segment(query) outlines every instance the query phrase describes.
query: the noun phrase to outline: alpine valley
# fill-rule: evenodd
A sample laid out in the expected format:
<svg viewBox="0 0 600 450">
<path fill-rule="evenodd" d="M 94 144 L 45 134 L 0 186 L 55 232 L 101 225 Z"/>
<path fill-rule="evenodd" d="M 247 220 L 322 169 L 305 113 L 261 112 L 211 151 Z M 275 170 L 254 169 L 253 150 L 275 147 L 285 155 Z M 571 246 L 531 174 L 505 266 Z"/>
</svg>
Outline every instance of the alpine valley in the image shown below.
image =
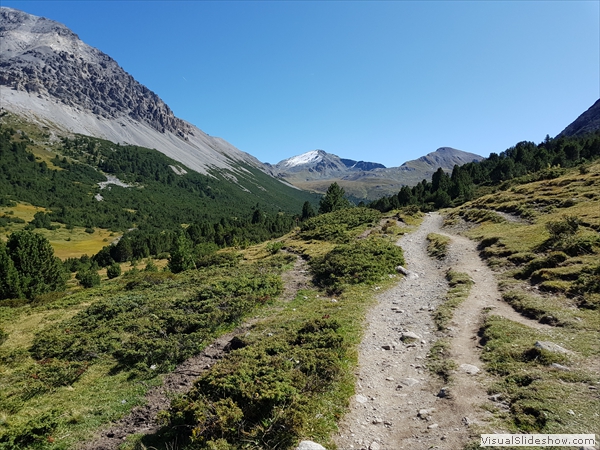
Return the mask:
<svg viewBox="0 0 600 450">
<path fill-rule="evenodd" d="M 435 448 L 446 450 L 479 448 L 481 434 L 598 434 L 600 370 L 600 100 L 556 137 L 537 143 L 524 141 L 486 157 L 446 147 L 392 169 L 375 162 L 353 161 L 318 149 L 269 165 L 175 116 L 166 104 L 101 51 L 87 45 L 63 24 L 0 6 L 0 450 L 289 450 Z"/>
</svg>

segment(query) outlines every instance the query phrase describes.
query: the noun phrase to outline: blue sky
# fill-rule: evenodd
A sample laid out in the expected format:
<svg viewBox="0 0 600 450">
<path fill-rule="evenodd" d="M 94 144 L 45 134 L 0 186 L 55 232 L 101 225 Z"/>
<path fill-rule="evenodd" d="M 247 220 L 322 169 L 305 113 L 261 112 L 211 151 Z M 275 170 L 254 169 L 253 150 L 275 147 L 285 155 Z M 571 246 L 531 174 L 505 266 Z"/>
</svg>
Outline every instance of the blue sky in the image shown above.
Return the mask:
<svg viewBox="0 0 600 450">
<path fill-rule="evenodd" d="M 395 167 L 446 145 L 485 156 L 502 151 L 522 140 L 542 141 L 546 135 L 555 136 L 600 97 L 600 1 L 592 1 L 278 1 L 205 1 L 18 1 L 2 0 L 2 4 L 64 23 L 89 44 L 112 56 L 125 70 L 156 93 L 169 105 L 176 115 L 264 161 L 273 163 L 317 148 L 349 159 L 372 161 Z"/>
</svg>

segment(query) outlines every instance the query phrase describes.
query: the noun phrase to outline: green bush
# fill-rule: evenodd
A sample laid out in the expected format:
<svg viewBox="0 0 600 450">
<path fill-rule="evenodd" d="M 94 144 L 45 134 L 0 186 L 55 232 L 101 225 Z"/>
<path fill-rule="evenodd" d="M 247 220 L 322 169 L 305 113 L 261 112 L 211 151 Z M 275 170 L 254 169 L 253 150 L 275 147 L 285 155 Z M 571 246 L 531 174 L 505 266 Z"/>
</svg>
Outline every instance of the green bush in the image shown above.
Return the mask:
<svg viewBox="0 0 600 450">
<path fill-rule="evenodd" d="M 370 284 L 380 280 L 384 275 L 395 273 L 396 266 L 404 264 L 402 249 L 383 240 L 367 239 L 347 244 L 339 245 L 322 257 L 313 259 L 310 264 L 316 280 L 321 286 L 337 291 L 343 290 L 343 285 L 365 283 Z"/>
<path fill-rule="evenodd" d="M 201 449 L 219 448 L 242 449 L 242 442 L 254 442 L 261 448 L 292 448 L 302 433 L 307 417 L 314 414 L 309 405 L 312 399 L 322 396 L 339 377 L 342 360 L 347 356 L 347 344 L 339 332 L 340 324 L 333 319 L 312 319 L 293 325 L 283 333 L 269 336 L 258 336 L 245 342 L 243 347 L 233 351 L 197 380 L 193 389 L 185 396 L 174 400 L 166 416 L 170 429 L 189 430 L 189 438 Z"/>
<path fill-rule="evenodd" d="M 275 254 L 279 252 L 283 247 L 283 242 L 279 241 L 273 241 L 275 242 L 271 242 L 266 245 L 266 250 L 272 254 Z"/>
<path fill-rule="evenodd" d="M 76 278 L 79 282 L 84 288 L 89 288 L 99 286 L 101 281 L 100 276 L 97 271 L 91 269 L 87 270 L 80 271 L 76 274 Z"/>
<path fill-rule="evenodd" d="M 277 274 L 253 272 L 243 273 L 236 272 L 199 286 L 199 292 L 193 297 L 173 299 L 149 296 L 145 293 L 132 293 L 98 301 L 73 317 L 62 322 L 39 331 L 35 336 L 31 351 L 36 359 L 55 358 L 72 361 L 88 361 L 106 354 L 116 358 L 120 370 L 133 370 L 136 375 L 150 375 L 167 371 L 176 364 L 197 353 L 217 331 L 237 323 L 258 305 L 262 305 L 281 293 L 283 283 Z M 175 276 L 167 272 L 141 272 L 127 285 L 125 289 L 156 289 L 157 285 L 174 281 Z M 151 365 L 156 365 L 155 371 L 148 371 Z"/>
<path fill-rule="evenodd" d="M 119 263 L 114 263 L 108 267 L 107 270 L 107 275 L 109 279 L 113 279 L 120 276 L 122 271 L 121 272 L 121 267 Z"/>
</svg>

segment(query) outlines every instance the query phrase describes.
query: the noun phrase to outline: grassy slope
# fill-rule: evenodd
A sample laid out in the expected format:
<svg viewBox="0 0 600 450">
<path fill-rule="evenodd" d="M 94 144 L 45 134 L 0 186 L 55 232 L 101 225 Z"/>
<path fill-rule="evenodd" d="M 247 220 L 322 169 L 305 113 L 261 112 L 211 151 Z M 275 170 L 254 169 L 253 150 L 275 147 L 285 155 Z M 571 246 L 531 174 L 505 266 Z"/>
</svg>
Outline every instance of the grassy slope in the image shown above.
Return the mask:
<svg viewBox="0 0 600 450">
<path fill-rule="evenodd" d="M 600 379 L 600 315 L 598 299 L 600 295 L 600 163 L 595 163 L 584 168 L 568 170 L 558 178 L 521 184 L 517 180 L 494 193 L 477 199 L 451 212 L 448 219 L 451 223 L 460 217 L 479 224 L 468 232 L 469 236 L 481 242 L 482 254 L 497 272 L 504 297 L 516 310 L 551 326 L 540 332 L 490 314 L 481 332 L 485 350 L 482 356 L 495 381 L 489 390 L 491 394 L 499 394 L 509 409 L 494 409 L 497 420 L 493 428 L 514 432 L 549 433 L 599 433 Z M 547 224 L 565 224 L 570 217 L 580 221 L 576 233 L 562 236 L 551 235 Z M 567 354 L 553 353 L 533 348 L 536 341 L 552 341 L 572 352 Z M 570 369 L 554 368 L 554 362 Z"/>
</svg>

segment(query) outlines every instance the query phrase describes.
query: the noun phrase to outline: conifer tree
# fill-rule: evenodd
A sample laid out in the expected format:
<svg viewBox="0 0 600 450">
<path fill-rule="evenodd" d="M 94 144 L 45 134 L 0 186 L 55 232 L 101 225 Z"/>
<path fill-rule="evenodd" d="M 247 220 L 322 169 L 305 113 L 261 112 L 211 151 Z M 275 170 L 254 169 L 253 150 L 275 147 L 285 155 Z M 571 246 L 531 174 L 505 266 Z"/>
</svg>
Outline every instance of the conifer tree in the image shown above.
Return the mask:
<svg viewBox="0 0 600 450">
<path fill-rule="evenodd" d="M 335 211 L 340 209 L 349 208 L 351 205 L 349 201 L 345 198 L 345 193 L 344 189 L 339 186 L 335 181 L 329 187 L 324 197 L 321 198 L 319 205 L 319 214 L 322 214 Z"/>
<path fill-rule="evenodd" d="M 177 273 L 194 268 L 195 266 L 191 243 L 184 233 L 180 233 L 176 239 L 168 263 L 169 268 L 173 273 Z"/>
<path fill-rule="evenodd" d="M 303 203 L 301 219 L 303 221 L 315 216 L 316 214 L 310 202 L 306 201 Z"/>
<path fill-rule="evenodd" d="M 41 294 L 64 289 L 66 281 L 63 265 L 59 259 L 54 256 L 54 251 L 48 240 L 43 236 L 27 230 L 12 233 L 9 238 L 6 247 L 20 280 L 19 284 L 22 294 L 29 299 Z"/>
<path fill-rule="evenodd" d="M 8 254 L 5 244 L 0 242 L 0 299 L 13 298 L 22 298 L 22 293 L 19 284 L 20 282 L 18 273 L 15 268 L 12 260 Z"/>
</svg>

